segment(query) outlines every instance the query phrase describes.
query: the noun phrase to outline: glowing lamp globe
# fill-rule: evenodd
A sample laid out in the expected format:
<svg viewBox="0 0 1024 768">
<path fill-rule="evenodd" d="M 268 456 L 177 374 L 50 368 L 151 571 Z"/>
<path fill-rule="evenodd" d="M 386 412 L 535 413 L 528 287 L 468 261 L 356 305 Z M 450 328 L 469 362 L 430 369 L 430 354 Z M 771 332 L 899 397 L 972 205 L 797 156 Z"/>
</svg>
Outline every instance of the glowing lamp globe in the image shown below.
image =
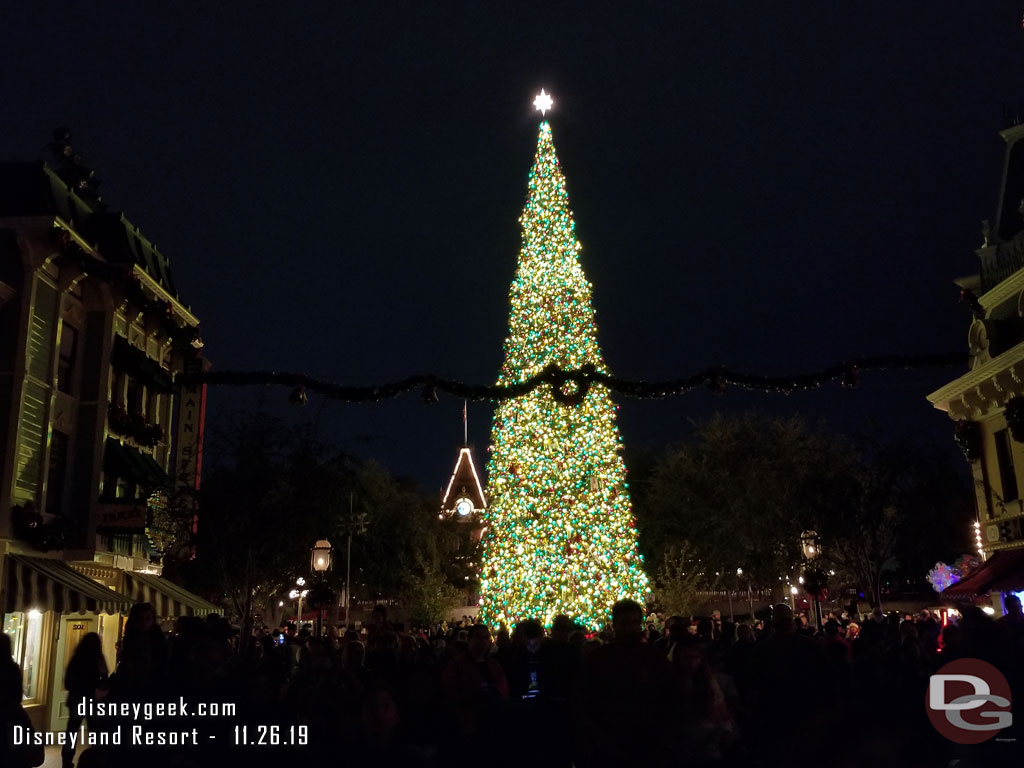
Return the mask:
<svg viewBox="0 0 1024 768">
<path fill-rule="evenodd" d="M 311 570 L 318 573 L 323 573 L 329 570 L 331 566 L 332 554 L 332 546 L 328 540 L 318 540 L 312 549 L 311 558 Z"/>
<path fill-rule="evenodd" d="M 807 560 L 811 560 L 817 557 L 821 551 L 818 539 L 819 539 L 817 532 L 813 531 L 804 531 L 800 537 L 804 556 Z"/>
</svg>

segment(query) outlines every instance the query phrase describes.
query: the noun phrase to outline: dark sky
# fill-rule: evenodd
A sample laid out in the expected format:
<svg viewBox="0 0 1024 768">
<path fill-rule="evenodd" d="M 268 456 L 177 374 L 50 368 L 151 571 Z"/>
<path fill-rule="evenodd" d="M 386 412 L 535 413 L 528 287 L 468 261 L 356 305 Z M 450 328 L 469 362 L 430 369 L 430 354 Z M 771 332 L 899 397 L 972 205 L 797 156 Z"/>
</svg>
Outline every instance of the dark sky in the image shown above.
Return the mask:
<svg viewBox="0 0 1024 768">
<path fill-rule="evenodd" d="M 716 363 L 763 374 L 812 371 L 858 355 L 965 351 L 969 317 L 951 280 L 975 271 L 981 219 L 994 214 L 1002 157 L 1003 104 L 1024 103 L 1024 2 L 858 2 L 468 3 L 48 2 L 13 0 L 0 7 L 0 160 L 43 159 L 52 127 L 71 125 L 77 147 L 104 181 L 101 192 L 169 256 L 181 295 L 202 320 L 208 355 L 218 369 L 285 368 L 344 383 L 376 383 L 424 370 L 474 383 L 492 383 L 499 368 L 519 239 L 518 223 L 539 122 L 529 103 L 542 86 L 557 99 L 551 120 L 594 293 L 602 347 L 613 372 L 626 377 L 678 377 Z M 950 424 L 923 399 L 955 371 L 865 375 L 858 391 L 824 390 L 792 397 L 703 391 L 670 401 L 619 401 L 626 446 L 655 449 L 686 434 L 688 418 L 758 406 L 825 419 L 843 429 L 950 435 Z M 430 408 L 411 396 L 376 406 L 310 402 L 300 416 L 319 418 L 326 433 L 432 488 L 445 483 L 461 439 L 461 403 L 446 397 Z M 213 416 L 263 400 L 278 407 L 288 391 L 215 392 Z M 491 408 L 470 405 L 471 440 L 487 445 Z"/>
</svg>

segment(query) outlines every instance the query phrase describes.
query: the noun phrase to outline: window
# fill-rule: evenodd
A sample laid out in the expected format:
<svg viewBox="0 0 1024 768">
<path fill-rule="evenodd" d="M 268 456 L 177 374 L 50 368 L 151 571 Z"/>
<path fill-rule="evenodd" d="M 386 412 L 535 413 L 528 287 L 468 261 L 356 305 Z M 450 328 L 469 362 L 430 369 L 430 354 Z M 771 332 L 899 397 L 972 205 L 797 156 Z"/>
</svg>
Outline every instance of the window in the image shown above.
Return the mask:
<svg viewBox="0 0 1024 768">
<path fill-rule="evenodd" d="M 133 499 L 136 497 L 136 490 L 135 485 L 126 478 L 118 476 L 116 479 L 114 498 L 118 500 Z"/>
<path fill-rule="evenodd" d="M 12 653 L 14 660 L 22 670 L 22 700 L 35 699 L 39 692 L 40 656 L 42 640 L 42 613 L 36 609 L 26 612 L 9 613 L 4 615 L 3 631 L 10 637 L 12 645 Z"/>
<path fill-rule="evenodd" d="M 65 323 L 62 327 L 59 350 L 57 385 L 59 391 L 69 394 L 72 393 L 74 369 L 77 348 L 78 330 L 74 327 Z"/>
<path fill-rule="evenodd" d="M 1012 501 L 1018 499 L 1018 488 L 1013 459 L 1011 438 L 1008 429 L 1004 429 L 995 433 L 995 446 L 1002 491 L 1002 502 Z"/>
<path fill-rule="evenodd" d="M 68 456 L 68 445 L 69 439 L 67 435 L 56 430 L 51 434 L 50 458 L 46 492 L 46 512 L 55 515 L 61 514 L 62 502 L 66 480 Z"/>
<path fill-rule="evenodd" d="M 144 388 L 142 384 L 133 377 L 129 377 L 127 387 L 127 399 L 126 407 L 129 414 L 144 414 Z"/>
</svg>

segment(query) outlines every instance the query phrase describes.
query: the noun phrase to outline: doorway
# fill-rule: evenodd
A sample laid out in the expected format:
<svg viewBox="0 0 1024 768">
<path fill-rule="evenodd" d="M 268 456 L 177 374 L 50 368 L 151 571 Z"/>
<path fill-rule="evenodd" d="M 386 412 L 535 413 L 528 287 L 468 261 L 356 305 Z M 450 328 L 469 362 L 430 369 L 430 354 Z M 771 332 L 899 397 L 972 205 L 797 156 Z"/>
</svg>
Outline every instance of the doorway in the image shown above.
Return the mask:
<svg viewBox="0 0 1024 768">
<path fill-rule="evenodd" d="M 51 713 L 49 730 L 53 732 L 61 732 L 66 729 L 69 715 L 67 704 L 67 693 L 64 687 L 64 674 L 68 663 L 82 638 L 90 632 L 96 631 L 95 618 L 71 617 L 61 616 L 58 623 L 59 633 L 57 640 L 51 692 Z"/>
</svg>

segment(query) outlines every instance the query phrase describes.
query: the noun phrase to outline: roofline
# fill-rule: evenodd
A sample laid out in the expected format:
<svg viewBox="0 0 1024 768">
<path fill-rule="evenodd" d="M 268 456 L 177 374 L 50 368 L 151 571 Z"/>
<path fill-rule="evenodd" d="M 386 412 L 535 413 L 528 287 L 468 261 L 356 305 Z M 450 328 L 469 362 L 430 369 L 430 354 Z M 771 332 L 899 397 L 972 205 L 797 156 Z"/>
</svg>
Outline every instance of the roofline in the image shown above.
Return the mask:
<svg viewBox="0 0 1024 768">
<path fill-rule="evenodd" d="M 132 274 L 163 300 L 169 302 L 177 315 L 187 323 L 193 326 L 199 326 L 199 320 L 173 295 L 162 286 L 144 269 L 137 264 L 132 264 Z M 110 264 L 98 251 L 78 234 L 73 226 L 59 216 L 53 216 L 54 226 L 62 229 L 68 233 L 80 247 L 93 257 L 105 263 Z"/>
<path fill-rule="evenodd" d="M 469 447 L 462 447 L 460 451 L 458 459 L 441 503 L 443 508 L 447 502 L 456 476 L 464 456 L 468 459 L 470 468 L 472 472 L 481 499 L 483 503 L 483 508 L 487 509 L 487 503 L 483 488 L 479 480 L 472 457 L 471 451 Z"/>
</svg>

